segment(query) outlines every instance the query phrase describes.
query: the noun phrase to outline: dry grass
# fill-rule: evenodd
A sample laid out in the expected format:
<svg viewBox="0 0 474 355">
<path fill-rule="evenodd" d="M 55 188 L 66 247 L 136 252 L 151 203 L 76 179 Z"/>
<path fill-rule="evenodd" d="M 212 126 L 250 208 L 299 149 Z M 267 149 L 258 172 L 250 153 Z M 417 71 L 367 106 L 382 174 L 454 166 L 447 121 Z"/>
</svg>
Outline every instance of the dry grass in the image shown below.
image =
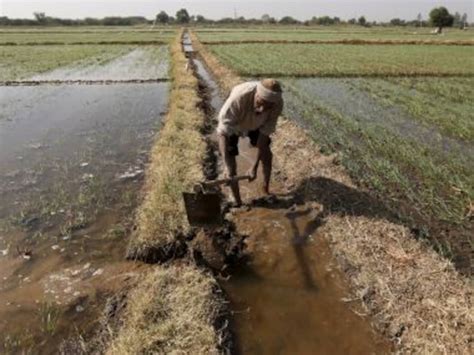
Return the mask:
<svg viewBox="0 0 474 355">
<path fill-rule="evenodd" d="M 472 353 L 474 328 L 473 301 L 473 288 L 471 282 L 458 274 L 450 262 L 436 254 L 431 248 L 415 239 L 408 229 L 385 219 L 383 211 L 379 213 L 343 213 L 329 210 L 320 233 L 330 241 L 332 250 L 351 283 L 355 301 L 361 300 L 378 328 L 386 334 L 396 345 L 396 351 L 402 353 L 445 354 L 463 354 Z M 311 185 L 311 177 L 324 177 L 357 196 L 366 196 L 365 192 L 358 189 L 341 166 L 337 164 L 337 156 L 324 156 L 304 131 L 288 120 L 281 120 L 273 141 L 277 169 L 283 173 L 289 190 L 302 185 L 306 198 L 311 198 L 313 189 L 321 187 Z M 225 67 L 199 43 L 197 48 L 208 66 L 218 78 L 223 89 L 227 92 L 241 80 Z M 359 212 L 365 208 L 369 211 L 377 206 L 357 206 Z"/>
<path fill-rule="evenodd" d="M 200 131 L 204 123 L 204 115 L 197 107 L 200 101 L 197 93 L 198 83 L 192 72 L 186 70 L 187 60 L 181 50 L 181 33 L 173 43 L 171 48 L 172 64 L 171 72 L 172 84 L 169 109 L 166 119 L 151 153 L 151 163 L 147 171 L 146 176 L 144 200 L 137 213 L 137 229 L 131 239 L 128 252 L 128 258 L 146 259 L 151 250 L 157 250 L 168 247 L 174 243 L 177 235 L 187 233 L 189 228 L 182 199 L 182 192 L 191 189 L 196 182 L 203 179 L 202 160 L 205 154 L 206 146 Z"/>
<path fill-rule="evenodd" d="M 122 326 L 112 334 L 110 343 L 104 353 L 109 354 L 218 354 L 226 339 L 221 333 L 217 332 L 214 327 L 223 310 L 223 299 L 217 291 L 217 285 L 213 277 L 187 264 L 165 267 L 156 265 L 128 295 L 126 307 L 121 318 Z"/>
</svg>

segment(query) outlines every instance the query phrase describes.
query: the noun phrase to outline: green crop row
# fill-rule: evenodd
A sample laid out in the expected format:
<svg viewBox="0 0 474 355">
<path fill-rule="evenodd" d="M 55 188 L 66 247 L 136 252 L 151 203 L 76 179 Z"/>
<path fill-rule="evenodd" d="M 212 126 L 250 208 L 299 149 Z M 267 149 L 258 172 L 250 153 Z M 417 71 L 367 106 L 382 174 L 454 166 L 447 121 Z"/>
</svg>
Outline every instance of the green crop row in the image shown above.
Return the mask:
<svg viewBox="0 0 474 355">
<path fill-rule="evenodd" d="M 11 43 L 19 44 L 50 43 L 96 43 L 111 42 L 115 43 L 120 42 L 143 42 L 158 41 L 169 42 L 173 37 L 175 32 L 167 31 L 133 32 L 129 31 L 115 32 L 108 31 L 94 32 L 43 32 L 39 31 L 34 33 L 8 32 L 2 32 L 0 38 L 0 44 Z"/>
<path fill-rule="evenodd" d="M 366 45 L 314 44 L 240 44 L 236 45 L 213 45 L 208 48 L 226 64 L 243 76 L 260 76 L 264 75 L 281 76 L 337 76 L 392 75 L 474 75 L 474 46 L 447 46 L 387 45 Z"/>
<path fill-rule="evenodd" d="M 205 42 L 233 41 L 268 40 L 300 41 L 323 40 L 410 40 L 433 41 L 466 40 L 474 40 L 474 31 L 463 31 L 456 29 L 450 29 L 446 30 L 444 35 L 440 36 L 431 34 L 431 28 L 368 28 L 340 26 L 333 26 L 329 27 L 317 27 L 309 29 L 301 28 L 291 28 L 287 29 L 277 28 L 262 28 L 246 29 L 242 28 L 232 29 L 221 29 L 217 30 L 201 29 L 197 31 L 200 39 Z"/>
<path fill-rule="evenodd" d="M 428 126 L 433 125 L 440 129 L 442 134 L 469 142 L 474 142 L 474 115 L 472 105 L 474 101 L 474 78 L 391 78 L 387 79 L 363 79 L 351 82 L 353 89 L 366 91 L 379 100 L 388 109 L 395 105 L 403 107 L 413 118 Z"/>
<path fill-rule="evenodd" d="M 340 105 L 329 105 L 309 90 L 303 90 L 298 80 L 284 80 L 286 96 L 285 98 L 286 116 L 299 120 L 306 125 L 316 142 L 326 150 L 339 152 L 343 163 L 357 180 L 374 189 L 396 205 L 408 205 L 420 215 L 425 217 L 457 224 L 468 223 L 470 202 L 474 199 L 474 160 L 470 154 L 463 155 L 462 150 L 452 151 L 444 151 L 442 145 L 427 144 L 423 137 L 408 139 L 402 131 L 393 130 L 394 125 L 385 121 L 383 116 L 377 121 L 369 119 L 365 120 L 346 113 L 340 108 L 346 103 L 341 100 Z M 473 151 L 471 146 L 465 151 Z M 367 106 L 367 115 L 371 108 Z"/>
<path fill-rule="evenodd" d="M 3 47 L 0 53 L 0 81 L 23 79 L 31 75 L 44 72 L 74 63 L 80 62 L 83 64 L 87 63 L 94 64 L 92 63 L 100 64 L 130 51 L 135 47 L 116 45 L 106 46 L 94 45 L 86 46 L 21 46 Z"/>
</svg>

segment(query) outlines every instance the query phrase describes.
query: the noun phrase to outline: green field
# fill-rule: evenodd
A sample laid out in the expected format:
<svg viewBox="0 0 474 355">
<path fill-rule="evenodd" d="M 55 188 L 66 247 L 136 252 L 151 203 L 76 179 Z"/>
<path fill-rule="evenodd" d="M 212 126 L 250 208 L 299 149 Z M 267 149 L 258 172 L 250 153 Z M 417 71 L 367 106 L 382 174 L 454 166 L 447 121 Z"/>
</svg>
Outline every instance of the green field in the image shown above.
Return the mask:
<svg viewBox="0 0 474 355">
<path fill-rule="evenodd" d="M 61 67 L 73 64 L 83 65 L 88 63 L 93 64 L 100 64 L 131 51 L 134 47 L 129 46 L 115 45 L 102 46 L 98 45 L 66 46 L 61 45 L 57 46 L 11 46 L 3 47 L 0 53 L 0 81 L 23 79 L 31 75 L 48 71 Z"/>
<path fill-rule="evenodd" d="M 31 43 L 64 43 L 68 44 L 73 43 L 81 43 L 134 42 L 145 42 L 156 41 L 167 42 L 173 38 L 176 32 L 172 31 L 128 31 L 93 31 L 81 32 L 77 31 L 67 32 L 63 31 L 53 32 L 44 31 L 32 32 L 21 31 L 17 32 L 9 31 L 1 33 L 0 40 L 0 44 L 11 43 L 20 44 Z"/>
<path fill-rule="evenodd" d="M 285 91 L 285 116 L 296 121 L 307 129 L 324 152 L 337 152 L 341 163 L 359 183 L 370 189 L 396 211 L 402 220 L 423 226 L 435 247 L 445 255 L 452 257 L 465 253 L 466 245 L 474 246 L 474 241 L 470 235 L 472 206 L 474 198 L 474 118 L 472 106 L 474 99 L 474 46 L 380 44 L 376 45 L 271 43 L 264 44 L 243 43 L 234 45 L 214 44 L 207 46 L 222 62 L 242 76 L 250 79 L 265 76 L 281 77 Z M 363 29 L 352 33 L 339 28 L 333 31 L 230 31 L 218 33 L 207 30 L 198 32 L 199 38 L 205 41 L 260 40 L 276 39 L 286 40 L 337 39 L 358 38 L 383 40 L 388 39 L 400 40 L 421 37 L 437 40 L 473 39 L 471 31 L 448 30 L 444 36 L 420 35 L 401 30 Z"/>
<path fill-rule="evenodd" d="M 283 29 L 260 28 L 240 29 L 221 29 L 217 30 L 205 29 L 199 29 L 197 32 L 201 40 L 205 42 L 234 41 L 266 41 L 270 40 L 279 41 L 303 41 L 322 40 L 326 41 L 337 40 L 404 40 L 439 41 L 474 40 L 474 31 L 470 30 L 466 30 L 450 29 L 446 30 L 444 35 L 438 36 L 430 33 L 431 29 L 427 28 L 369 28 L 342 26 L 332 26 L 330 27 L 319 27 L 306 29 L 302 27 Z"/>
<path fill-rule="evenodd" d="M 401 75 L 424 74 L 444 75 L 449 74 L 474 75 L 474 46 L 455 46 L 435 45 L 431 46 L 405 45 L 366 45 L 320 44 L 239 44 L 237 45 L 213 45 L 209 47 L 224 63 L 237 71 L 240 75 L 247 76 L 347 76 L 370 75 Z"/>
<path fill-rule="evenodd" d="M 474 142 L 474 115 L 473 111 L 474 93 L 474 78 L 427 78 L 423 79 L 415 78 L 392 78 L 383 80 L 370 79 L 360 80 L 354 86 L 354 90 L 363 90 L 375 97 L 388 109 L 396 104 L 408 111 L 412 118 L 428 126 L 432 125 L 437 127 L 443 135 L 468 142 Z"/>
<path fill-rule="evenodd" d="M 472 182 L 474 177 L 474 146 L 471 141 L 467 142 L 447 138 L 440 134 L 437 124 L 425 125 L 426 121 L 418 122 L 407 108 L 406 101 L 388 105 L 383 99 L 364 91 L 366 86 L 398 85 L 400 90 L 404 85 L 380 80 L 373 84 L 367 80 L 353 79 L 295 79 L 284 81 L 286 94 L 286 116 L 297 120 L 308 127 L 316 142 L 327 150 L 340 152 L 342 162 L 358 180 L 396 203 L 407 203 L 428 220 L 434 216 L 439 220 L 462 224 L 468 220 L 467 214 L 470 201 L 474 198 L 474 187 Z M 420 108 L 437 112 L 441 117 L 448 109 L 442 101 L 433 107 L 419 101 Z M 437 86 L 436 79 L 417 79 L 417 83 L 420 87 Z M 462 103 L 467 110 L 474 97 L 471 90 Z M 461 84 L 466 87 L 473 86 L 474 80 L 470 79 Z M 412 89 L 412 96 L 425 94 L 416 89 Z M 463 122 L 451 123 L 458 129 L 463 126 Z M 472 126 L 472 112 L 465 111 L 465 117 L 470 117 Z M 451 87 L 457 87 L 456 83 L 451 80 Z"/>
</svg>

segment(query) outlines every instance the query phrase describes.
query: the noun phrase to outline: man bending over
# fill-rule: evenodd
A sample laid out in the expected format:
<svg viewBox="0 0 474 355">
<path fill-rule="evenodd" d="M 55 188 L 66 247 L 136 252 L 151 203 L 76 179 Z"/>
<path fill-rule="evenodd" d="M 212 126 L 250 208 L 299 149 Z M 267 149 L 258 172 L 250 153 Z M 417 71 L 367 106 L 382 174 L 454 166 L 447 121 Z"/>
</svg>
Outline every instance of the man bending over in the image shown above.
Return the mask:
<svg viewBox="0 0 474 355">
<path fill-rule="evenodd" d="M 260 82 L 248 82 L 240 84 L 234 87 L 230 95 L 224 104 L 218 116 L 218 124 L 217 131 L 220 153 L 224 161 L 226 177 L 235 177 L 237 173 L 236 157 L 239 153 L 238 146 L 239 138 L 247 136 L 252 146 L 258 149 L 256 159 L 248 173 L 251 182 L 256 179 L 258 167 L 261 160 L 263 168 L 263 192 L 269 195 L 269 186 L 272 168 L 272 152 L 270 146 L 271 141 L 270 136 L 276 129 L 277 119 L 283 108 L 282 90 L 280 84 L 274 79 L 265 79 Z M 230 183 L 231 190 L 236 206 L 242 205 L 238 181 Z"/>
</svg>

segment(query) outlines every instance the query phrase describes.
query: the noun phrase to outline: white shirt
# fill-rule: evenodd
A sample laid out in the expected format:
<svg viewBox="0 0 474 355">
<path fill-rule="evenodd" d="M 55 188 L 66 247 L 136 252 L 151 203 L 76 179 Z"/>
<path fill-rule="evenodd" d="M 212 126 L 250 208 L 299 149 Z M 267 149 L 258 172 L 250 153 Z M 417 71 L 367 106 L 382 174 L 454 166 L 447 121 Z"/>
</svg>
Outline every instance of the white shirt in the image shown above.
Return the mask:
<svg viewBox="0 0 474 355">
<path fill-rule="evenodd" d="M 258 114 L 255 113 L 254 100 L 258 82 L 246 82 L 238 85 L 233 88 L 229 96 L 220 111 L 218 118 L 218 122 L 217 133 L 224 135 L 243 135 L 250 131 L 259 129 L 260 132 L 268 136 L 275 132 L 278 117 L 281 113 L 283 108 L 283 100 L 277 103 L 270 109 Z"/>
</svg>

